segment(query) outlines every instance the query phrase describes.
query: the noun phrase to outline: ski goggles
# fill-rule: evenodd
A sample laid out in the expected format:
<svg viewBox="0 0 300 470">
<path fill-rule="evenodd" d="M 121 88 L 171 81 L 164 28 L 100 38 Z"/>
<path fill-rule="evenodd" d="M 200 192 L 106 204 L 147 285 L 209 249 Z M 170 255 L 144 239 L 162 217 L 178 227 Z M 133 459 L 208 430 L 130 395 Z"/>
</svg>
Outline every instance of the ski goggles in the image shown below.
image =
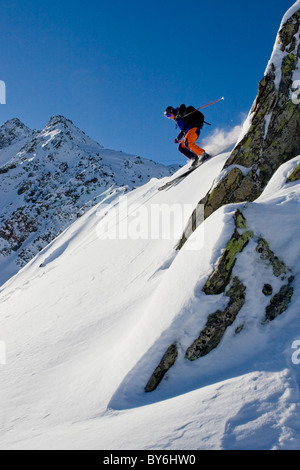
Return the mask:
<svg viewBox="0 0 300 470">
<path fill-rule="evenodd" d="M 170 118 L 173 113 L 175 116 L 175 110 L 172 106 L 168 106 L 165 110 L 164 113 L 165 117 Z"/>
</svg>

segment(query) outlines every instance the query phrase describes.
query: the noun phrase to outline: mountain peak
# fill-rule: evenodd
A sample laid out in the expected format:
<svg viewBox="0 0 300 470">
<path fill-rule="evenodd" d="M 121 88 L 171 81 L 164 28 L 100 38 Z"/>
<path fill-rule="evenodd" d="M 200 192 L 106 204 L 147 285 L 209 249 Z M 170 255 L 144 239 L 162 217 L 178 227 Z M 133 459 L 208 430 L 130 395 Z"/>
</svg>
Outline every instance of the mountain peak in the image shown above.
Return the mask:
<svg viewBox="0 0 300 470">
<path fill-rule="evenodd" d="M 0 130 L 1 134 L 6 133 L 10 131 L 18 132 L 21 130 L 30 133 L 32 132 L 32 130 L 22 122 L 21 122 L 19 118 L 13 118 L 9 120 L 8 120 L 5 122 L 0 126 Z"/>
<path fill-rule="evenodd" d="M 55 116 L 51 116 L 49 121 L 48 125 L 52 125 L 53 126 L 61 123 L 64 124 L 69 124 L 74 125 L 72 121 L 71 120 L 67 118 L 62 115 L 53 115 Z"/>
<path fill-rule="evenodd" d="M 6 121 L 1 127 L 11 127 L 15 126 L 20 127 L 24 127 L 24 125 L 20 120 L 19 118 L 13 118 L 11 119 Z"/>
<path fill-rule="evenodd" d="M 0 126 L 0 149 L 7 147 L 22 139 L 30 137 L 33 132 L 30 128 L 25 125 L 17 118 L 12 118 Z"/>
<path fill-rule="evenodd" d="M 18 120 L 13 120 L 2 129 L 5 148 L 0 153 L 0 162 L 6 163 L 0 168 L 1 179 L 0 184 L 1 201 L 0 208 L 0 285 L 5 273 L 4 265 L 14 259 L 16 270 L 25 264 L 72 222 L 77 217 L 83 214 L 102 199 L 107 197 L 107 192 L 118 194 L 148 182 L 151 177 L 161 177 L 170 175 L 172 168 L 117 151 L 105 149 L 89 137 L 68 119 L 61 115 L 51 117 L 47 125 L 40 131 L 31 131 L 27 139 L 24 131 L 23 138 L 15 141 L 13 146 L 7 144 L 8 138 L 14 139 L 18 128 L 21 132 L 22 123 Z"/>
<path fill-rule="evenodd" d="M 72 141 L 72 145 L 80 145 L 84 144 L 89 146 L 103 148 L 99 143 L 95 141 L 85 134 L 85 132 L 80 129 L 69 119 L 62 115 L 55 115 L 51 116 L 49 121 L 41 132 L 40 135 L 42 139 L 46 139 L 47 141 L 55 139 L 55 143 L 58 139 L 62 143 L 68 141 Z"/>
</svg>

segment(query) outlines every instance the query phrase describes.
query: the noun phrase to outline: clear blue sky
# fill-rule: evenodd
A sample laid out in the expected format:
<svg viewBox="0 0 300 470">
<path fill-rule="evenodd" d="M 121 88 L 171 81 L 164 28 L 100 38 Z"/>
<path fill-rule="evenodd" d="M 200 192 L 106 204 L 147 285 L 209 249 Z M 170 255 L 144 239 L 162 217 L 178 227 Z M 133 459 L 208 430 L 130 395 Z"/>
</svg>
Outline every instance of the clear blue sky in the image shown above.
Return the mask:
<svg viewBox="0 0 300 470">
<path fill-rule="evenodd" d="M 85 2 L 76 0 L 11 0 L 1 4 L 0 31 L 0 79 L 6 82 L 6 105 L 0 105 L 0 124 L 16 116 L 31 128 L 42 129 L 52 115 L 62 114 L 105 147 L 123 151 L 165 163 L 186 163 L 173 142 L 177 133 L 173 124 L 162 115 L 167 105 L 177 106 L 182 103 L 199 106 L 225 95 L 226 100 L 206 109 L 206 119 L 214 125 L 203 129 L 201 142 L 217 127 L 228 129 L 241 122 L 241 116 L 248 112 L 256 95 L 258 83 L 262 77 L 274 45 L 275 37 L 283 15 L 294 2 L 287 0 L 192 0 L 188 1 L 170 0 L 89 0 Z"/>
</svg>

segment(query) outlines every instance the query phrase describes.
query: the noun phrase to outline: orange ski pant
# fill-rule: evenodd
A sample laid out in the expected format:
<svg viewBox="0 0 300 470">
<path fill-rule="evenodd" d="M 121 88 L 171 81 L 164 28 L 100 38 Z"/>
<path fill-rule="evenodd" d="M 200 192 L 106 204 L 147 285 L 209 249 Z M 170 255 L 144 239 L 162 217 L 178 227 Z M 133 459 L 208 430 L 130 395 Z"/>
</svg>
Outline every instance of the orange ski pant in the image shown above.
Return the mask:
<svg viewBox="0 0 300 470">
<path fill-rule="evenodd" d="M 201 148 L 194 142 L 196 142 L 198 138 L 200 133 L 200 129 L 196 127 L 195 127 L 189 130 L 188 131 L 183 139 L 180 143 L 178 148 L 180 152 L 184 154 L 187 158 L 192 159 L 190 158 L 195 158 L 195 154 L 199 157 L 201 156 L 204 151 L 205 150 Z"/>
</svg>

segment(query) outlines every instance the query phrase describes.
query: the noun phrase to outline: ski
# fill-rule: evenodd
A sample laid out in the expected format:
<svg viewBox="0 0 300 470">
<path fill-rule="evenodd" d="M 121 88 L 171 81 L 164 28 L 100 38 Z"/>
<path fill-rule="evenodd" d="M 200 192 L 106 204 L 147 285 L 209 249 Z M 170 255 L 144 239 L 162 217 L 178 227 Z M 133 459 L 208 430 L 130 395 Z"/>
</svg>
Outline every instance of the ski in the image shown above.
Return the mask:
<svg viewBox="0 0 300 470">
<path fill-rule="evenodd" d="M 198 168 L 204 163 L 210 159 L 211 157 L 204 160 L 204 161 L 199 163 L 198 165 L 192 168 L 190 168 L 182 174 L 179 176 L 159 187 L 158 190 L 163 190 L 169 188 L 177 183 L 178 183 L 188 175 Z"/>
<path fill-rule="evenodd" d="M 157 189 L 162 190 L 163 190 L 168 188 L 174 184 L 185 178 L 188 174 L 192 173 L 195 169 L 199 167 L 200 165 L 195 166 L 197 167 L 191 168 L 179 176 L 170 181 L 166 183 L 162 186 Z"/>
</svg>

